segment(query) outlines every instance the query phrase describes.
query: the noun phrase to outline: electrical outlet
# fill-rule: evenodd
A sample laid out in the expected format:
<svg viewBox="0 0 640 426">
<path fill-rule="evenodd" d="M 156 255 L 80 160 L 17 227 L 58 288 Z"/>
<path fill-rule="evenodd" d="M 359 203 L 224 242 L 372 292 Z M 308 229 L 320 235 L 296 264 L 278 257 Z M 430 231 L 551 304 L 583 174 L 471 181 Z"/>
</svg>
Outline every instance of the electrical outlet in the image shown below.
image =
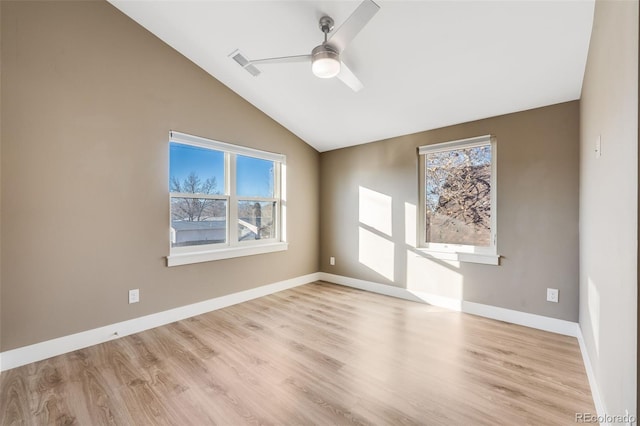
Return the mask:
<svg viewBox="0 0 640 426">
<path fill-rule="evenodd" d="M 335 264 L 335 257 L 331 256 L 333 257 L 330 257 L 330 265 L 334 266 Z"/>
<path fill-rule="evenodd" d="M 602 153 L 602 144 L 601 135 L 598 135 L 595 145 L 595 158 L 597 159 L 601 157 Z"/>
<path fill-rule="evenodd" d="M 137 303 L 141 300 L 140 299 L 139 289 L 131 289 L 133 290 L 129 290 L 129 304 Z"/>
<path fill-rule="evenodd" d="M 547 288 L 547 301 L 557 303 L 559 302 L 559 290 L 557 289 Z"/>
</svg>

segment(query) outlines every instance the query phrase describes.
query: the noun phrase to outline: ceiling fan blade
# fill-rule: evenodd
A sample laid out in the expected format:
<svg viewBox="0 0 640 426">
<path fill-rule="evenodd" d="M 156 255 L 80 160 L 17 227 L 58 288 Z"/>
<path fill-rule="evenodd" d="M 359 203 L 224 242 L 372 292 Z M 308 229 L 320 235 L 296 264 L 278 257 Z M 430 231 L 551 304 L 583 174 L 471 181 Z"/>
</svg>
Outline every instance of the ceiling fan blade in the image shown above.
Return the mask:
<svg viewBox="0 0 640 426">
<path fill-rule="evenodd" d="M 373 17 L 377 13 L 380 8 L 373 0 L 364 0 L 342 25 L 342 26 L 335 31 L 327 42 L 340 53 L 341 53 Z"/>
<path fill-rule="evenodd" d="M 336 77 L 349 87 L 355 92 L 360 91 L 364 87 L 362 83 L 355 75 L 346 65 L 344 62 L 341 62 L 340 72 Z"/>
<path fill-rule="evenodd" d="M 260 59 L 254 60 L 250 60 L 249 63 L 258 65 L 263 64 L 284 63 L 307 62 L 311 60 L 311 55 L 307 54 L 305 55 L 300 55 L 277 57 Z"/>
<path fill-rule="evenodd" d="M 237 49 L 230 54 L 228 56 L 234 60 L 254 77 L 258 76 L 261 72 L 254 64 L 284 63 L 311 61 L 311 55 L 300 55 L 279 57 L 267 58 L 255 60 L 250 60 Z"/>
</svg>

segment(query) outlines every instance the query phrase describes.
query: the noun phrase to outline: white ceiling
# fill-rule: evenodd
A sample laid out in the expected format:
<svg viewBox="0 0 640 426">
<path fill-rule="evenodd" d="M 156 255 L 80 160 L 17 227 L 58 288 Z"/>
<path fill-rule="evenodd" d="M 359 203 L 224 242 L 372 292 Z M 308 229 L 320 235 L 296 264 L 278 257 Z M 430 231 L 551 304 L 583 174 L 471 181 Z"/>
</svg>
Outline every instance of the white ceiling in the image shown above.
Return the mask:
<svg viewBox="0 0 640 426">
<path fill-rule="evenodd" d="M 251 103 L 319 151 L 325 151 L 517 111 L 578 99 L 580 95 L 593 19 L 594 0 L 416 1 L 377 0 L 380 10 L 340 57 L 364 84 L 364 89 L 356 93 L 336 79 L 319 79 L 312 74 L 308 63 L 260 64 L 261 75 L 253 77 L 227 56 L 237 48 L 250 59 L 308 53 L 323 40 L 317 21 L 324 14 L 334 17 L 337 29 L 358 5 L 360 1 L 197 1 L 109 0 L 118 8 Z"/>
</svg>

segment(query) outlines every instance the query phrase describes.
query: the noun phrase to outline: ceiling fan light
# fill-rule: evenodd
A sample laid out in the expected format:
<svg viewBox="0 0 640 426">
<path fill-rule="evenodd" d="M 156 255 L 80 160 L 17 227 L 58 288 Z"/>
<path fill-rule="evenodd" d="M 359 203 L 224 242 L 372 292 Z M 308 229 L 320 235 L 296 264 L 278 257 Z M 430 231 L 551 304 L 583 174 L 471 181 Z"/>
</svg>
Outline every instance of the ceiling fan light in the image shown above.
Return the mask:
<svg viewBox="0 0 640 426">
<path fill-rule="evenodd" d="M 312 54 L 312 70 L 313 74 L 320 78 L 332 78 L 339 74 L 340 70 L 340 62 L 338 53 L 334 51 L 326 45 L 320 45 L 313 49 Z"/>
</svg>

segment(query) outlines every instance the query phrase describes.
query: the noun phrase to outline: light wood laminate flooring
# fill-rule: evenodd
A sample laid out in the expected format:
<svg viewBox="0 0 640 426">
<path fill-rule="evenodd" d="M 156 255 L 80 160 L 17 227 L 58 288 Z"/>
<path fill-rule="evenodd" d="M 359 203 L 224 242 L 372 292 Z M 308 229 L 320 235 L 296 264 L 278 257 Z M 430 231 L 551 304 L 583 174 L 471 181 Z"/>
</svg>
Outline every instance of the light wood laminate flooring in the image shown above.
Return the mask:
<svg viewBox="0 0 640 426">
<path fill-rule="evenodd" d="M 243 425 L 247 424 L 316 425 L 565 425 L 574 424 L 576 412 L 595 412 L 577 339 L 321 282 L 310 284 L 3 372 L 0 376 L 0 424 L 54 425 Z"/>
</svg>

